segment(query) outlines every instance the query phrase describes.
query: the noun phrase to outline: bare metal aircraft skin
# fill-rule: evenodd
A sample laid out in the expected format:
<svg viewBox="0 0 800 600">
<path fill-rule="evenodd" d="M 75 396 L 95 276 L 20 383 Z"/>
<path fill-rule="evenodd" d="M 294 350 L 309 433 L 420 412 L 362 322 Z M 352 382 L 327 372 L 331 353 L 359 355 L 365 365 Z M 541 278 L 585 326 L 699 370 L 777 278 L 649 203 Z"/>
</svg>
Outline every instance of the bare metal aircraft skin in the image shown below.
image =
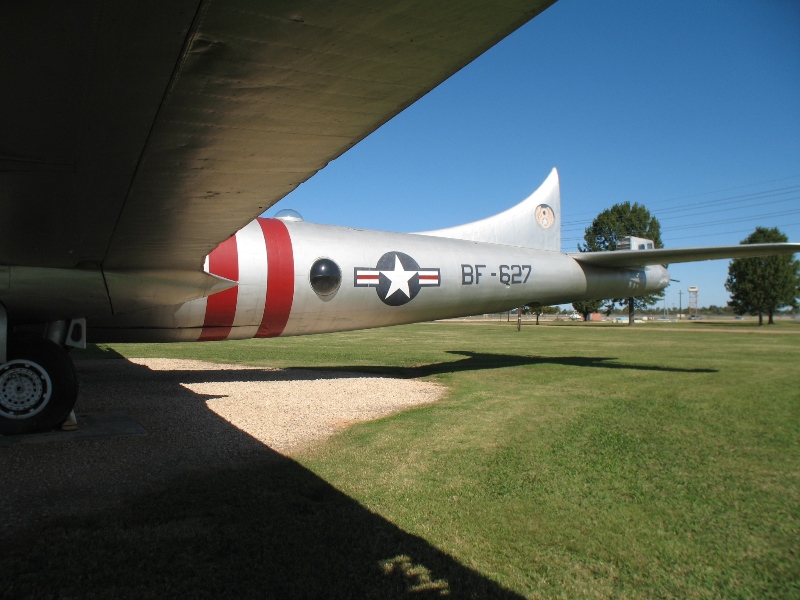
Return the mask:
<svg viewBox="0 0 800 600">
<path fill-rule="evenodd" d="M 7 84 L 0 98 L 0 221 L 4 226 L 0 240 L 0 435 L 50 430 L 68 416 L 77 398 L 77 376 L 66 350 L 93 341 L 201 341 L 298 335 L 376 327 L 503 310 L 531 303 L 548 304 L 653 293 L 669 284 L 666 263 L 796 252 L 798 244 L 561 254 L 561 198 L 556 171 L 527 200 L 493 217 L 437 231 L 401 234 L 318 225 L 290 219 L 254 219 L 366 136 L 513 31 L 548 8 L 554 0 L 443 0 L 373 1 L 365 12 L 361 2 L 342 0 L 333 12 L 326 3 L 297 0 L 290 3 L 214 0 L 149 3 L 87 1 L 78 9 L 71 3 L 51 3 L 43 13 L 37 3 L 11 2 L 0 8 L 0 66 Z"/>
<path fill-rule="evenodd" d="M 560 198 L 557 174 L 554 170 L 543 186 L 509 213 L 469 225 L 467 230 L 403 234 L 315 224 L 289 219 L 256 219 L 212 252 L 205 263 L 208 272 L 239 284 L 221 292 L 174 307 L 161 307 L 96 323 L 90 331 L 92 338 L 107 341 L 200 341 L 300 335 L 378 327 L 499 311 L 534 303 L 546 305 L 590 298 L 651 294 L 669 285 L 669 274 L 659 265 L 611 269 L 583 264 L 560 251 Z M 445 237 L 441 233 L 492 239 L 493 243 Z M 507 238 L 522 245 L 502 244 Z M 535 243 L 549 249 L 534 248 Z"/>
<path fill-rule="evenodd" d="M 653 265 L 637 269 L 608 269 L 585 267 L 567 255 L 539 250 L 435 238 L 411 234 L 395 234 L 259 218 L 208 258 L 212 274 L 235 277 L 240 284 L 223 292 L 173 308 L 159 308 L 127 318 L 134 327 L 103 328 L 103 323 L 91 331 L 92 337 L 108 341 L 131 341 L 216 340 L 301 335 L 377 327 L 467 315 L 496 312 L 535 302 L 547 305 L 596 296 L 609 297 L 648 294 L 665 288 L 669 281 L 665 268 Z M 312 282 L 312 269 L 320 260 L 334 263 L 341 282 L 328 295 L 315 292 Z"/>
<path fill-rule="evenodd" d="M 71 270 L 52 278 L 69 298 L 72 289 L 86 289 L 92 277 L 117 281 L 113 315 L 103 311 L 102 291 L 86 295 L 83 317 L 51 321 L 44 332 L 45 339 L 17 335 L 9 338 L 8 359 L 0 362 L 0 423 L 2 433 L 23 433 L 52 427 L 72 409 L 77 393 L 77 380 L 66 353 L 50 339 L 63 339 L 67 345 L 84 346 L 87 340 L 144 342 L 208 341 L 302 335 L 379 327 L 506 310 L 528 304 L 548 305 L 590 299 L 647 295 L 664 289 L 670 282 L 668 271 L 659 263 L 796 252 L 800 244 L 774 244 L 705 248 L 641 250 L 568 254 L 560 253 L 561 206 L 558 174 L 554 168 L 543 184 L 523 202 L 493 217 L 443 230 L 405 234 L 306 223 L 298 216 L 254 220 L 221 244 L 206 257 L 203 276 L 215 282 L 209 294 L 205 279 L 154 277 L 145 272 L 82 272 Z M 3 303 L 17 314 L 24 314 L 29 286 L 42 276 L 41 269 L 11 268 Z M 175 303 L 168 300 L 190 293 L 191 299 Z"/>
<path fill-rule="evenodd" d="M 665 289 L 671 278 L 660 262 L 795 251 L 797 244 L 627 251 L 568 254 L 560 253 L 561 206 L 558 174 L 554 168 L 544 183 L 524 201 L 499 215 L 457 227 L 415 234 L 393 233 L 307 223 L 296 217 L 255 220 L 220 245 L 206 258 L 206 272 L 237 284 L 218 293 L 173 306 L 164 306 L 95 320 L 89 335 L 95 341 L 206 341 L 302 335 L 371 328 L 500 311 L 531 304 L 550 305 L 590 299 L 647 295 Z"/>
</svg>

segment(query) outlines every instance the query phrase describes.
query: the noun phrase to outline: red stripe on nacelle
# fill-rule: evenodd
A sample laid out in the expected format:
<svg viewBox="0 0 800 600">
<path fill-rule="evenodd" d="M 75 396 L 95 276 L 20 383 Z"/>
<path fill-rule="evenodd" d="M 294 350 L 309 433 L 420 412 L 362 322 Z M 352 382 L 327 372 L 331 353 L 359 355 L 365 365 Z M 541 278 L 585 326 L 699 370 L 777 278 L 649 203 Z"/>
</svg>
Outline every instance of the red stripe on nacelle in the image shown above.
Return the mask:
<svg viewBox="0 0 800 600">
<path fill-rule="evenodd" d="M 292 244 L 288 231 L 284 223 L 280 220 L 259 218 L 258 221 L 263 231 L 267 253 L 267 279 L 266 300 L 263 318 L 255 337 L 259 338 L 268 337 L 277 337 L 282 333 L 287 323 L 293 302 L 294 280 L 294 265 Z"/>
<path fill-rule="evenodd" d="M 207 297 L 207 302 L 203 329 L 198 341 L 213 341 L 226 339 L 230 333 L 235 318 L 238 296 L 238 287 L 233 287 Z M 239 279 L 238 249 L 235 235 L 219 245 L 209 256 L 209 273 L 235 281 Z"/>
</svg>

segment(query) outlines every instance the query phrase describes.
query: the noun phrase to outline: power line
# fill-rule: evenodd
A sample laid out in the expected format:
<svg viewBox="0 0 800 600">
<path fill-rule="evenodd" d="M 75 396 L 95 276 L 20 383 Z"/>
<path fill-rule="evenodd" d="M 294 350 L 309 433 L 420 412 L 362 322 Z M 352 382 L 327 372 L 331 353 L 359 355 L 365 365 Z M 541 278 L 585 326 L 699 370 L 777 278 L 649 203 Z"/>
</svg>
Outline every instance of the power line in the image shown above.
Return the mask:
<svg viewBox="0 0 800 600">
<path fill-rule="evenodd" d="M 787 180 L 800 178 L 800 174 L 792 176 L 769 180 L 761 182 L 742 185 L 708 192 L 704 192 L 683 196 L 676 197 L 659 201 L 657 202 L 665 202 L 684 199 L 706 195 L 741 189 L 748 187 L 753 187 L 757 185 L 763 185 L 769 183 L 773 183 L 781 181 L 787 181 Z"/>
<path fill-rule="evenodd" d="M 671 207 L 656 211 L 651 203 L 648 210 L 661 214 L 698 209 L 710 205 L 731 204 L 739 204 L 772 197 L 793 193 L 800 189 L 800 185 L 782 187 L 748 194 L 718 198 L 698 203 L 688 203 Z M 563 222 L 563 225 L 576 225 L 585 222 L 585 219 L 577 219 Z M 796 199 L 795 197 L 781 201 L 785 201 Z"/>
<path fill-rule="evenodd" d="M 682 214 L 663 217 L 658 217 L 659 223 L 671 220 L 693 218 L 699 216 L 719 213 L 722 212 L 730 212 L 731 208 L 729 207 L 710 211 L 698 212 L 689 210 L 685 210 Z M 800 196 L 796 196 L 779 200 L 775 200 L 768 202 L 762 202 L 758 204 L 759 207 L 768 205 L 777 204 L 793 201 L 800 199 Z M 561 232 L 570 232 L 568 233 L 583 231 L 592 225 L 585 227 L 571 227 L 563 228 Z M 758 215 L 761 216 L 771 216 L 769 215 Z M 749 218 L 747 217 L 739 217 L 742 218 Z"/>
<path fill-rule="evenodd" d="M 763 207 L 783 204 L 800 200 L 797 193 L 800 188 L 800 184 L 788 185 L 750 192 L 734 194 L 705 200 L 675 204 L 675 200 L 686 200 L 779 182 L 797 179 L 800 175 L 787 177 L 704 192 L 674 197 L 648 204 L 648 209 L 653 213 L 658 213 L 659 222 L 672 220 L 673 224 L 660 227 L 663 235 L 671 240 L 697 239 L 718 236 L 752 232 L 753 228 L 710 232 L 710 229 L 734 223 L 746 223 L 786 217 L 800 213 L 800 209 L 796 209 L 746 215 L 736 214 L 750 206 L 760 209 Z M 583 233 L 591 224 L 591 219 L 577 219 L 563 222 L 562 233 L 574 234 L 562 239 L 562 244 L 580 243 L 584 241 Z M 707 220 L 703 223 L 690 222 L 699 218 L 721 213 L 734 213 L 737 217 Z M 668 232 L 678 233 L 692 229 L 704 229 L 702 234 L 671 237 Z M 799 223 L 779 223 L 782 228 L 797 226 Z M 653 208 L 666 203 L 673 203 L 659 210 Z"/>
<path fill-rule="evenodd" d="M 707 233 L 700 235 L 687 236 L 679 237 L 670 237 L 670 240 L 693 239 L 709 237 L 711 236 L 728 235 L 739 233 L 753 233 L 753 228 L 740 230 L 714 233 Z M 800 221 L 796 223 L 786 224 L 780 225 L 783 227 L 789 227 L 796 226 L 800 225 Z"/>
<path fill-rule="evenodd" d="M 714 226 L 723 225 L 731 223 L 740 223 L 744 221 L 753 221 L 800 214 L 800 209 L 794 210 L 744 216 L 740 215 L 734 218 L 708 221 L 700 224 L 684 225 L 678 224 L 660 228 L 662 232 L 669 231 L 703 228 L 707 229 Z M 585 239 L 583 236 L 571 236 L 563 239 L 567 241 L 581 241 Z"/>
<path fill-rule="evenodd" d="M 800 213 L 800 208 L 795 210 L 783 211 L 771 213 L 763 213 L 752 215 L 738 215 L 734 218 L 726 219 L 708 220 L 702 223 L 685 225 L 681 224 L 674 224 L 666 226 L 660 228 L 662 232 L 679 229 L 706 228 L 735 222 L 752 221 L 792 215 Z M 584 239 L 583 235 L 579 238 L 572 236 L 566 239 Z"/>
<path fill-rule="evenodd" d="M 688 236 L 675 237 L 669 236 L 670 241 L 690 239 L 702 239 L 715 236 L 729 235 L 743 233 L 752 233 L 753 228 L 747 229 L 731 230 L 720 232 L 706 232 L 699 234 Z M 800 226 L 800 222 L 794 222 L 796 223 L 781 224 L 780 227 L 785 228 L 797 226 Z M 564 247 L 563 242 L 568 241 L 584 241 L 583 238 L 567 238 L 566 240 L 562 239 L 562 250 Z M 575 252 L 571 249 L 564 249 L 563 252 Z M 704 224 L 697 227 L 706 227 Z"/>
<path fill-rule="evenodd" d="M 793 193 L 800 189 L 800 185 L 783 188 L 779 188 L 756 193 L 710 200 L 703 202 L 690 204 L 691 208 L 700 208 L 712 205 L 717 206 L 721 204 L 739 204 L 772 197 Z M 682 206 L 677 206 L 661 210 L 659 214 L 669 213 L 685 209 L 686 204 Z"/>
<path fill-rule="evenodd" d="M 650 206 L 659 206 L 668 203 L 672 203 L 678 200 L 683 200 L 727 192 L 763 185 L 800 178 L 800 173 L 796 175 L 737 186 L 704 192 L 697 193 L 679 196 L 665 199 L 648 201 Z M 739 197 L 741 195 L 735 195 L 709 200 L 712 202 L 719 200 L 726 200 Z M 753 195 L 758 194 L 771 192 L 777 190 L 789 188 L 774 188 L 776 189 L 765 190 L 761 192 L 752 192 Z M 641 204 L 641 201 L 633 201 Z M 798 187 L 796 185 L 788 187 Z"/>
</svg>

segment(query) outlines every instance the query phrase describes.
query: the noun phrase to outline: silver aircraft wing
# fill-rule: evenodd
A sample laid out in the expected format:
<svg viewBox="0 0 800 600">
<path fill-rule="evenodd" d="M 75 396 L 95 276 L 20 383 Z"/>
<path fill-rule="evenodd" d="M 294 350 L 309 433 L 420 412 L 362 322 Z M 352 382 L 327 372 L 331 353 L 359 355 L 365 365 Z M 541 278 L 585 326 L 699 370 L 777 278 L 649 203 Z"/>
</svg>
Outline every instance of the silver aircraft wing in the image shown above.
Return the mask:
<svg viewBox="0 0 800 600">
<path fill-rule="evenodd" d="M 597 252 L 569 253 L 571 257 L 580 263 L 594 266 L 615 268 L 640 267 L 648 265 L 665 264 L 733 258 L 742 258 L 781 254 L 792 254 L 800 251 L 800 243 L 768 243 L 764 244 L 746 244 L 727 246 L 697 247 L 669 249 L 629 250 L 621 250 Z"/>
<path fill-rule="evenodd" d="M 79 0 L 72 2 L 5 2 L 0 10 L 0 72 L 4 75 L 0 102 L 0 265 L 69 269 L 201 271 L 204 258 L 212 249 L 352 146 L 513 31 L 546 9 L 555 0 L 441 0 L 375 1 L 161 0 L 122 2 Z"/>
</svg>

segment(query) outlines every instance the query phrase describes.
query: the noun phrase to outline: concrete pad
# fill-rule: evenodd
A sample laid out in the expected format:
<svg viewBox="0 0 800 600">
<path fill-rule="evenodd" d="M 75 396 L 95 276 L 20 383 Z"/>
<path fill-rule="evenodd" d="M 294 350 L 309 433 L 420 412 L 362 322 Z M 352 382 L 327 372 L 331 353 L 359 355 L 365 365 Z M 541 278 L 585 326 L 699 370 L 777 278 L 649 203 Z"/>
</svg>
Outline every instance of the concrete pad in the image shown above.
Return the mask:
<svg viewBox="0 0 800 600">
<path fill-rule="evenodd" d="M 77 415 L 78 429 L 73 431 L 55 431 L 37 434 L 13 436 L 0 436 L 0 447 L 10 447 L 22 444 L 38 444 L 72 442 L 124 436 L 147 435 L 147 431 L 139 424 L 123 412 L 107 412 L 105 413 L 89 413 Z"/>
</svg>

